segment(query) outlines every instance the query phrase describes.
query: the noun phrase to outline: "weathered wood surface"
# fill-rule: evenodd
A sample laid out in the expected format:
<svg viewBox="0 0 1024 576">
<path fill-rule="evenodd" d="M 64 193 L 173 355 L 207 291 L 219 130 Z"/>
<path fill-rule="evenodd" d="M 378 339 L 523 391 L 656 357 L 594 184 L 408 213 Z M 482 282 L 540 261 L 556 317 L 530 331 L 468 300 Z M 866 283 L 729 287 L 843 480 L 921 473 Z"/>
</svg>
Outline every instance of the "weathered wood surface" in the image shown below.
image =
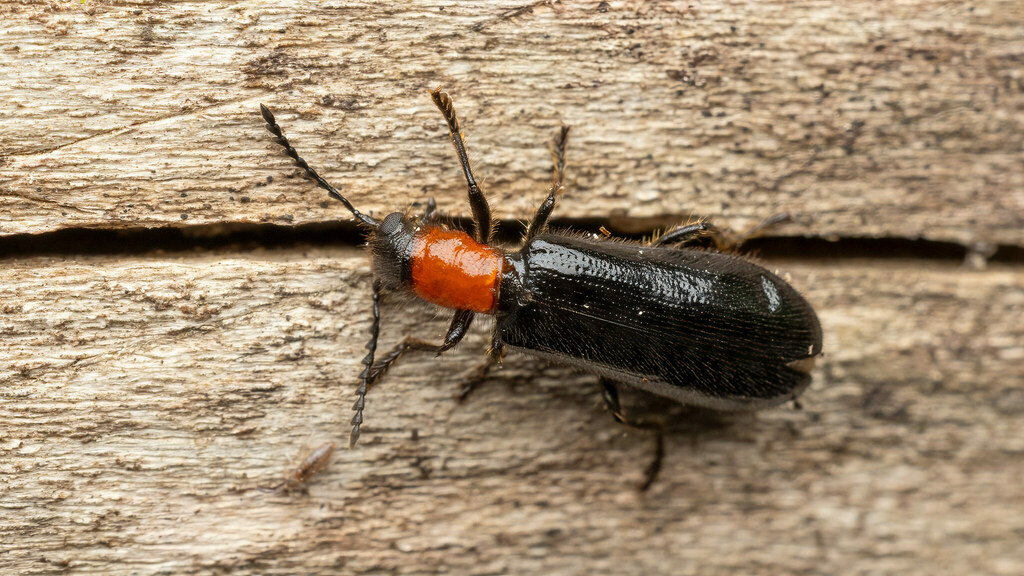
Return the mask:
<svg viewBox="0 0 1024 576">
<path fill-rule="evenodd" d="M 452 92 L 465 121 L 471 152 L 500 218 L 525 218 L 540 200 L 549 181 L 547 144 L 561 121 L 573 125 L 567 203 L 578 216 L 675 217 L 692 213 L 748 223 L 784 209 L 797 214 L 797 222 L 782 232 L 828 236 L 887 236 L 1024 245 L 1024 5 L 1018 0 L 873 2 L 766 1 L 530 3 L 521 1 L 440 3 L 338 2 L 334 3 L 136 2 L 119 5 L 67 2 L 3 3 L 0 89 L 0 234 L 35 233 L 67 227 L 127 227 L 229 222 L 297 223 L 336 219 L 340 213 L 302 180 L 279 178 L 288 169 L 265 135 L 255 110 L 260 101 L 273 106 L 310 161 L 343 186 L 363 210 L 389 211 L 432 193 L 450 211 L 467 214 L 458 169 L 426 90 L 442 84 Z"/>
<path fill-rule="evenodd" d="M 663 477 L 646 495 L 634 491 L 652 451 L 651 438 L 612 423 L 593 380 L 514 355 L 464 406 L 451 400 L 460 378 L 482 360 L 484 325 L 446 358 L 412 358 L 370 395 L 361 447 L 340 452 L 306 494 L 264 495 L 308 449 L 329 438 L 343 446 L 368 322 L 369 286 L 365 256 L 355 248 L 276 249 L 0 259 L 0 573 L 360 573 L 685 574 L 792 573 L 1021 574 L 1024 521 L 1024 270 L 1011 262 L 973 271 L 951 262 L 905 260 L 773 261 L 819 309 L 827 348 L 801 412 L 785 409 L 729 418 L 687 413 L 670 435 Z M 1024 5 L 1015 1 L 778 2 L 390 3 L 0 3 L 0 253 L 7 235 L 83 227 L 109 229 L 243 222 L 307 223 L 346 217 L 294 171 L 270 142 L 255 112 L 258 102 L 270 103 L 304 155 L 366 210 L 391 212 L 433 194 L 446 211 L 467 215 L 464 186 L 441 122 L 425 91 L 441 83 L 455 95 L 478 173 L 500 219 L 530 216 L 548 185 L 548 142 L 560 121 L 573 125 L 568 188 L 559 216 L 595 216 L 642 227 L 696 213 L 738 226 L 786 209 L 798 220 L 777 234 L 928 239 L 1024 246 Z M 440 338 L 447 319 L 424 307 L 393 301 L 384 305 L 384 346 L 413 331 Z"/>
<path fill-rule="evenodd" d="M 0 273 L 1 331 L 10 364 L 2 367 L 0 566 L 14 573 L 138 571 L 294 573 L 341 568 L 352 573 L 783 573 L 1020 574 L 1024 497 L 1024 344 L 1022 270 L 996 266 L 982 272 L 920 262 L 776 262 L 819 308 L 826 331 L 825 355 L 801 412 L 786 408 L 719 421 L 684 422 L 670 434 L 662 478 L 646 495 L 635 492 L 652 449 L 651 437 L 616 426 L 602 405 L 596 379 L 564 372 L 516 355 L 463 406 L 451 399 L 461 375 L 481 361 L 485 340 L 482 329 L 448 357 L 410 362 L 369 395 L 364 439 L 354 452 L 343 448 L 306 494 L 271 496 L 253 490 L 276 483 L 308 447 L 331 438 L 343 444 L 368 320 L 369 295 L 364 255 L 353 248 L 119 258 L 31 259 L 7 264 Z M 384 341 L 391 343 L 412 330 L 441 337 L 446 322 L 425 308 L 393 302 L 384 304 Z"/>
</svg>

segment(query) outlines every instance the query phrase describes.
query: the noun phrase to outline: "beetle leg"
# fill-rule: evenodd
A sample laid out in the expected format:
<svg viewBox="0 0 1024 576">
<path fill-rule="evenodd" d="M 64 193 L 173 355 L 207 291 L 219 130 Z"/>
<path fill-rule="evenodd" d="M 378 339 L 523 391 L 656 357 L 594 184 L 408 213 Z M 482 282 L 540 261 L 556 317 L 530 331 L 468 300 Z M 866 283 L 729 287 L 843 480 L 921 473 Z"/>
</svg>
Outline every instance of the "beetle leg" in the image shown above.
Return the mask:
<svg viewBox="0 0 1024 576">
<path fill-rule="evenodd" d="M 565 160 L 565 150 L 570 127 L 564 125 L 560 127 L 560 132 L 552 146 L 552 155 L 554 167 L 553 174 L 555 186 L 564 184 Z"/>
<path fill-rule="evenodd" d="M 533 220 L 527 230 L 526 239 L 528 241 L 543 230 L 546 226 L 547 221 L 554 208 L 556 196 L 563 188 L 562 186 L 552 186 L 549 190 L 548 195 L 537 211 Z"/>
<path fill-rule="evenodd" d="M 655 452 L 654 457 L 646 469 L 644 475 L 644 480 L 639 489 L 642 492 L 647 491 L 657 478 L 661 468 L 664 456 L 664 425 L 660 423 L 655 423 L 635 418 L 625 414 L 620 403 L 618 389 L 614 382 L 604 378 L 600 378 L 603 389 L 603 399 L 617 422 L 642 430 L 652 430 L 655 434 Z"/>
<path fill-rule="evenodd" d="M 617 388 L 613 382 L 602 377 L 600 380 L 602 387 L 602 397 L 607 407 L 616 421 L 625 425 L 626 422 L 621 413 L 621 406 Z"/>
<path fill-rule="evenodd" d="M 652 246 L 662 246 L 672 244 L 684 245 L 702 237 L 710 237 L 719 250 L 725 250 L 734 244 L 727 236 L 727 233 L 712 224 L 708 222 L 699 222 L 670 230 L 653 242 Z"/>
<path fill-rule="evenodd" d="M 653 484 L 659 475 L 662 465 L 664 457 L 664 431 L 662 427 L 654 427 L 655 439 L 655 454 L 645 471 L 644 480 L 639 489 L 640 492 L 646 492 Z"/>
<path fill-rule="evenodd" d="M 419 339 L 409 337 L 404 340 L 374 365 L 369 378 L 369 385 L 371 386 L 377 383 L 396 361 L 409 351 L 419 351 L 434 352 L 437 356 L 450 349 L 459 343 L 468 331 L 474 316 L 472 311 L 458 310 L 453 318 L 443 343 L 438 346 Z"/>
<path fill-rule="evenodd" d="M 468 187 L 469 198 L 476 228 L 476 240 L 484 245 L 489 242 L 493 227 L 489 206 L 472 173 L 460 125 L 450 96 L 439 88 L 431 91 L 432 99 L 443 115 L 448 125 L 452 142 L 456 150 Z"/>
<path fill-rule="evenodd" d="M 426 209 L 420 218 L 420 223 L 425 223 L 429 222 L 433 220 L 436 209 L 436 202 L 434 197 L 429 197 L 427 203 Z"/>
<path fill-rule="evenodd" d="M 769 229 L 780 224 L 792 221 L 792 215 L 787 212 L 781 212 L 768 217 L 748 229 L 739 236 L 736 246 L 739 246 L 751 239 L 759 236 Z"/>
<path fill-rule="evenodd" d="M 351 422 L 353 427 L 350 436 L 350 448 L 354 447 L 359 438 L 361 425 L 363 421 L 363 412 L 366 394 L 374 361 L 374 357 L 378 341 L 380 320 L 379 299 L 382 286 L 380 280 L 375 280 L 372 289 L 372 311 L 371 336 L 366 346 L 368 352 L 362 361 L 364 368 L 360 375 L 360 385 L 357 391 L 357 399 L 353 406 L 355 413 Z"/>
<path fill-rule="evenodd" d="M 683 245 L 701 237 L 710 237 L 719 251 L 728 251 L 740 247 L 749 240 L 759 236 L 772 227 L 784 222 L 791 220 L 791 214 L 783 212 L 768 217 L 739 235 L 717 227 L 708 222 L 701 222 L 684 226 L 671 230 L 660 237 L 652 245 L 661 246 L 668 244 L 679 244 Z"/>
<path fill-rule="evenodd" d="M 545 200 L 538 209 L 533 220 L 528 229 L 526 241 L 543 231 L 555 205 L 557 195 L 563 190 L 565 163 L 565 148 L 570 127 L 562 126 L 559 135 L 554 142 L 552 148 L 553 163 L 554 167 L 553 174 L 554 181 Z"/>
<path fill-rule="evenodd" d="M 504 353 L 504 346 L 499 344 L 489 349 L 485 362 L 478 366 L 470 376 L 464 380 L 455 396 L 456 400 L 461 403 L 465 401 L 468 397 L 486 378 L 491 369 L 495 364 L 499 363 Z"/>
</svg>

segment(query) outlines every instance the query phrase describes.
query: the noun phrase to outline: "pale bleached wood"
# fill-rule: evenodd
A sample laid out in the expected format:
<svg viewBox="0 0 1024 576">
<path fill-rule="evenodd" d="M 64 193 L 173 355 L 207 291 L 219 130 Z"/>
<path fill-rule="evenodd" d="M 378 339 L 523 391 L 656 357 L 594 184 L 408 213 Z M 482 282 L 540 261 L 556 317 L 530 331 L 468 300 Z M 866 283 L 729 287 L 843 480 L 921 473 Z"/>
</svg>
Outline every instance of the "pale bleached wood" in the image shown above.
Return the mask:
<svg viewBox="0 0 1024 576">
<path fill-rule="evenodd" d="M 306 494 L 266 495 L 252 489 L 276 483 L 308 448 L 328 439 L 344 444 L 357 371 L 368 326 L 369 284 L 364 254 L 354 248 L 9 260 L 0 269 L 0 336 L 4 343 L 0 374 L 0 573 L 178 573 L 739 574 L 1020 574 L 1024 500 L 1024 367 L 1022 270 L 995 266 L 979 273 L 948 264 L 909 261 L 773 262 L 818 308 L 826 336 L 825 355 L 800 411 L 784 408 L 709 424 L 706 417 L 682 424 L 669 436 L 662 479 L 644 496 L 635 491 L 651 452 L 651 437 L 617 426 L 602 407 L 596 380 L 515 356 L 463 406 L 451 400 L 461 375 L 481 360 L 486 341 L 482 327 L 444 359 L 412 358 L 369 395 L 363 441 L 354 452 L 343 448 Z M 392 299 L 383 305 L 385 343 L 412 332 L 439 339 L 446 322 L 429 309 Z"/>
<path fill-rule="evenodd" d="M 68 227 L 127 227 L 226 222 L 299 223 L 343 218 L 345 214 L 292 172 L 265 135 L 255 111 L 259 101 L 273 105 L 303 153 L 366 211 L 389 212 L 434 194 L 447 211 L 468 215 L 458 168 L 427 90 L 441 84 L 453 91 L 477 168 L 501 218 L 527 218 L 543 197 L 549 178 L 546 146 L 561 121 L 575 126 L 569 152 L 570 184 L 561 215 L 673 220 L 694 213 L 743 225 L 780 211 L 793 211 L 798 220 L 778 233 L 832 236 L 875 236 L 1024 245 L 1024 86 L 1019 66 L 1024 53 L 1024 4 L 1016 0 L 986 0 L 968 3 L 933 0 L 828 2 L 775 0 L 760 2 L 346 2 L 4 3 L 0 50 L 0 235 L 43 232 Z"/>
<path fill-rule="evenodd" d="M 893 261 L 777 263 L 818 307 L 826 333 L 826 354 L 801 413 L 783 409 L 717 422 L 683 421 L 670 436 L 663 478 L 646 496 L 633 491 L 651 451 L 650 438 L 611 423 L 593 380 L 516 357 L 463 407 L 450 400 L 461 376 L 479 362 L 487 340 L 480 331 L 447 358 L 412 360 L 370 394 L 364 441 L 356 451 L 341 450 L 307 495 L 264 495 L 253 489 L 275 484 L 305 452 L 327 438 L 344 445 L 368 317 L 366 261 L 355 249 L 5 260 L 0 266 L 0 573 L 390 573 L 697 574 L 782 573 L 1021 574 L 1024 342 L 1020 269 L 997 267 L 974 273 L 949 264 Z M 692 211 L 741 225 L 782 209 L 796 212 L 799 221 L 779 234 L 908 237 L 1024 245 L 1022 144 L 1024 8 L 1012 0 L 869 2 L 831 2 L 387 3 L 4 3 L 0 61 L 0 235 L 86 227 L 111 229 L 219 222 L 303 223 L 344 217 L 288 166 L 260 127 L 255 104 L 270 103 L 303 153 L 366 210 L 391 211 L 433 194 L 448 211 L 467 214 L 461 177 L 426 90 L 443 83 L 457 99 L 476 166 L 500 218 L 528 217 L 545 191 L 549 161 L 544 147 L 560 121 L 572 124 L 569 189 L 559 214 L 668 221 Z M 440 338 L 446 321 L 423 307 L 385 304 L 385 345 L 412 331 Z"/>
</svg>

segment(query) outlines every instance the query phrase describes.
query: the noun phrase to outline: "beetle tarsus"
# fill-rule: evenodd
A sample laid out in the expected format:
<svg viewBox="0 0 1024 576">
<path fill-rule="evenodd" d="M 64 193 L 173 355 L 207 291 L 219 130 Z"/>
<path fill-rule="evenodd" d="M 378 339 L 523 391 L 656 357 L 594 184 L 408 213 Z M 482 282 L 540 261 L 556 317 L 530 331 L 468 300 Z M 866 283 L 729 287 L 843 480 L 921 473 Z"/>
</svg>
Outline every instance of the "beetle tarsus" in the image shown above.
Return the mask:
<svg viewBox="0 0 1024 576">
<path fill-rule="evenodd" d="M 493 230 L 490 209 L 487 201 L 475 180 L 470 165 L 460 124 L 458 119 L 450 96 L 439 87 L 430 92 L 435 104 L 442 113 L 448 125 L 451 139 L 457 153 L 468 187 L 469 199 L 474 218 L 474 224 L 476 228 L 476 237 L 478 242 L 485 244 L 489 242 Z"/>
<path fill-rule="evenodd" d="M 605 378 L 601 378 L 602 396 L 614 419 L 621 424 L 644 431 L 652 431 L 655 435 L 655 456 L 645 469 L 644 480 L 639 487 L 640 492 L 646 492 L 656 480 L 660 472 L 664 455 L 664 425 L 660 423 L 654 423 L 632 417 L 623 411 L 618 390 L 616 383 Z"/>
<path fill-rule="evenodd" d="M 673 244 L 682 246 L 703 237 L 708 237 L 713 241 L 717 250 L 724 252 L 732 251 L 742 246 L 751 239 L 759 237 L 772 227 L 793 220 L 788 212 L 781 212 L 770 216 L 739 234 L 718 227 L 706 221 L 686 225 L 668 231 L 651 244 L 655 246 L 661 246 Z"/>
<path fill-rule="evenodd" d="M 739 236 L 736 246 L 740 246 L 749 240 L 760 236 L 771 228 L 781 224 L 794 221 L 792 215 L 787 212 L 781 212 L 769 216 L 748 229 Z"/>
<path fill-rule="evenodd" d="M 436 201 L 434 197 L 428 198 L 426 209 L 422 215 L 421 214 L 420 221 L 422 223 L 427 223 L 431 222 L 434 218 L 436 210 Z"/>
<path fill-rule="evenodd" d="M 562 126 L 559 133 L 552 145 L 553 167 L 553 183 L 546 198 L 538 209 L 533 220 L 527 230 L 526 238 L 527 242 L 536 235 L 544 231 L 548 220 L 555 206 L 557 197 L 564 189 L 565 149 L 568 135 L 570 128 L 566 126 Z"/>
<path fill-rule="evenodd" d="M 489 373 L 493 366 L 499 362 L 501 353 L 493 350 L 488 351 L 485 362 L 476 367 L 471 375 L 461 383 L 458 391 L 454 396 L 457 402 L 461 403 L 465 402 L 472 393 L 486 380 Z"/>
<path fill-rule="evenodd" d="M 552 153 L 554 169 L 553 174 L 554 179 L 553 183 L 556 187 L 564 184 L 564 175 L 566 163 L 565 160 L 565 152 L 568 135 L 570 131 L 570 126 L 563 125 L 552 146 Z"/>
<path fill-rule="evenodd" d="M 655 439 L 655 455 L 645 471 L 644 480 L 640 486 L 639 491 L 646 492 L 653 484 L 659 475 L 664 457 L 664 430 L 660 427 L 654 427 Z"/>
</svg>

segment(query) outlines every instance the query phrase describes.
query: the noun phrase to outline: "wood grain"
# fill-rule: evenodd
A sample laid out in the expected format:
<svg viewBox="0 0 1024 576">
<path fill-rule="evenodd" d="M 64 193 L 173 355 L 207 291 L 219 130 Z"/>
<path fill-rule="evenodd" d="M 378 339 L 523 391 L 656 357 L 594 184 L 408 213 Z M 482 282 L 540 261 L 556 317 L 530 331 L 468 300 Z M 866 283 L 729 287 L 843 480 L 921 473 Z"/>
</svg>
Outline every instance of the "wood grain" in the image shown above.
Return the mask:
<svg viewBox="0 0 1024 576">
<path fill-rule="evenodd" d="M 390 213 L 434 194 L 444 210 L 467 216 L 463 185 L 440 118 L 426 93 L 439 84 L 453 92 L 478 171 L 500 218 L 527 218 L 543 197 L 549 178 L 548 144 L 560 123 L 571 124 L 569 187 L 561 214 L 669 221 L 697 213 L 740 227 L 782 210 L 797 214 L 783 234 L 923 238 L 964 243 L 1024 244 L 1024 76 L 1024 5 L 1015 0 L 961 3 L 938 0 L 820 2 L 779 0 L 760 2 L 349 2 L 328 4 L 239 2 L 3 3 L 4 34 L 0 39 L 0 118 L 0 234 L 37 233 L 68 227 L 112 228 L 230 222 L 306 223 L 346 217 L 295 173 L 265 135 L 256 112 L 259 101 L 274 107 L 302 153 L 365 210 Z"/>
<path fill-rule="evenodd" d="M 602 406 L 596 380 L 515 355 L 463 406 L 451 399 L 462 376 L 481 361 L 487 335 L 482 325 L 461 347 L 441 359 L 412 357 L 369 395 L 363 440 L 356 450 L 342 449 L 305 494 L 265 495 L 253 489 L 276 484 L 304 454 L 327 439 L 344 443 L 361 350 L 367 336 L 369 296 L 364 254 L 355 249 L 292 250 L 63 259 L 39 258 L 8 262 L 0 274 L 0 331 L 6 348 L 0 416 L 0 569 L 14 573 L 295 573 L 425 573 L 676 574 L 793 573 L 1018 574 L 1024 566 L 1018 553 L 1023 517 L 1024 329 L 1019 321 L 1024 272 L 999 265 L 979 273 L 946 264 L 909 261 L 773 262 L 821 311 L 826 354 L 800 412 L 785 408 L 731 418 L 689 413 L 674 426 L 661 479 L 646 495 L 635 491 L 653 449 L 650 436 L 616 425 Z M 447 319 L 422 306 L 391 299 L 384 304 L 384 341 L 392 344 L 407 332 L 441 337 Z"/>
<path fill-rule="evenodd" d="M 480 321 L 463 345 L 441 358 L 412 357 L 369 394 L 362 442 L 355 450 L 341 449 L 305 492 L 262 494 L 324 440 L 346 444 L 355 383 L 370 320 L 367 255 L 353 246 L 176 249 L 155 233 L 124 236 L 147 245 L 93 256 L 70 235 L 30 236 L 82 228 L 115 231 L 184 226 L 187 234 L 214 235 L 236 223 L 303 224 L 347 219 L 346 213 L 294 170 L 264 130 L 256 106 L 269 104 L 302 154 L 361 209 L 380 215 L 436 197 L 442 211 L 468 217 L 464 181 L 428 90 L 442 84 L 456 99 L 475 169 L 498 219 L 527 219 L 541 202 L 550 180 L 549 142 L 560 124 L 570 124 L 568 187 L 555 216 L 599 218 L 615 228 L 645 231 L 699 214 L 737 229 L 784 210 L 796 218 L 772 233 L 796 237 L 922 239 L 963 244 L 984 255 L 987 245 L 1024 246 L 1024 5 L 1015 0 L 593 2 L 174 2 L 0 2 L 0 255 L 0 294 L 0 574 L 838 574 L 1021 574 L 1024 527 L 1024 269 L 1011 258 L 995 264 L 886 258 L 769 260 L 817 307 L 825 334 L 825 354 L 799 411 L 783 408 L 745 416 L 675 410 L 662 477 L 646 494 L 635 491 L 654 449 L 650 435 L 616 425 L 603 407 L 595 379 L 514 355 L 463 405 L 451 397 L 484 356 L 488 326 Z M 411 332 L 440 340 L 449 315 L 395 296 L 384 303 L 383 350 Z"/>
</svg>

